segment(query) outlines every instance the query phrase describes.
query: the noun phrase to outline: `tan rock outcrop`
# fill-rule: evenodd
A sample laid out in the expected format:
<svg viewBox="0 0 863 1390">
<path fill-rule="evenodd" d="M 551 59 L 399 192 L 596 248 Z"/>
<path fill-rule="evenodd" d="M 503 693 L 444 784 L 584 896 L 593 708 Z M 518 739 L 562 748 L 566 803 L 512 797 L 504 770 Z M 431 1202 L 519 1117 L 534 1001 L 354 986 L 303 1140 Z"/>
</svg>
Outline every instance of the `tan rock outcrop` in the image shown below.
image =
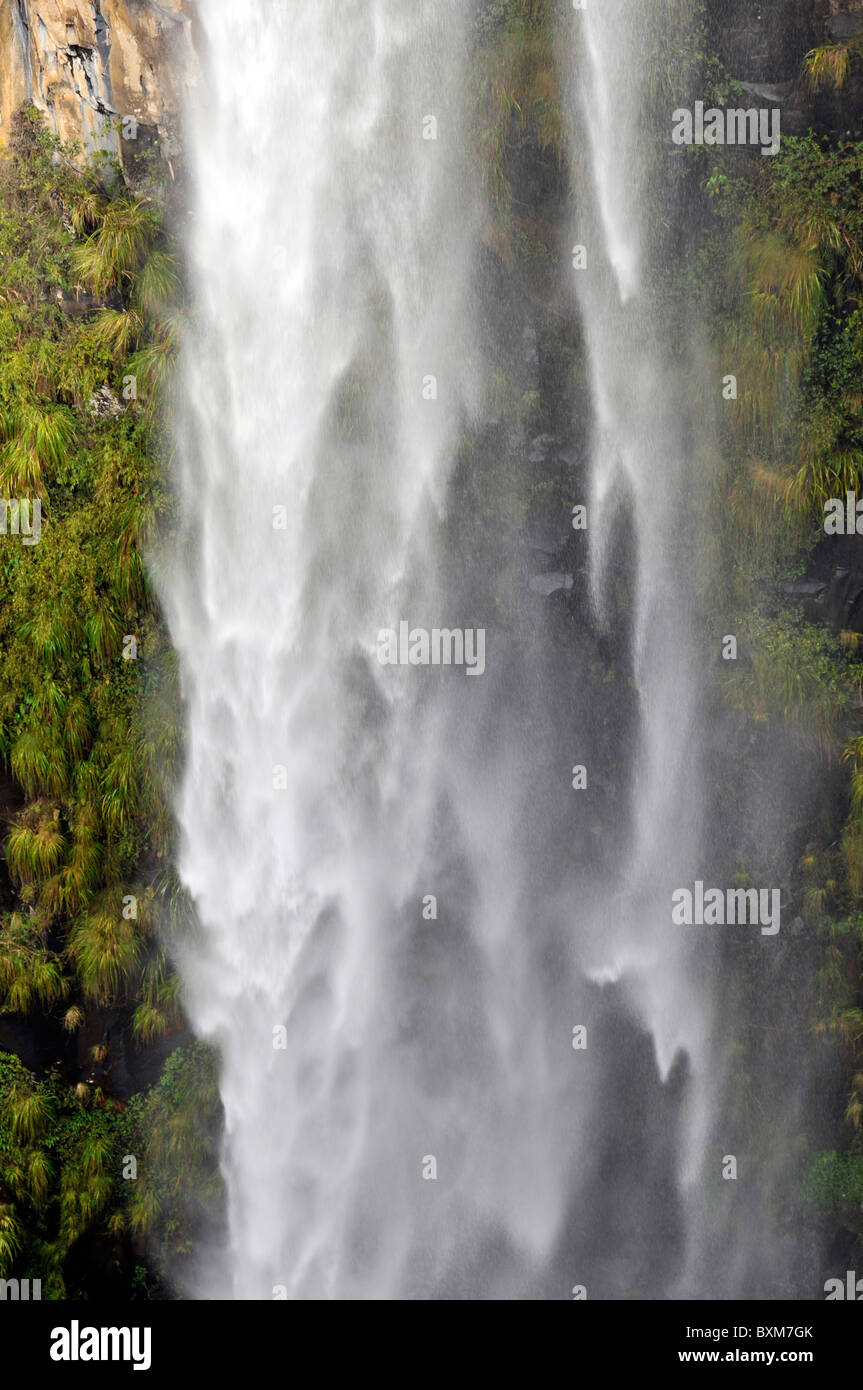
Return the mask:
<svg viewBox="0 0 863 1390">
<path fill-rule="evenodd" d="M 50 126 L 66 142 L 78 141 L 86 152 L 106 149 L 119 155 L 124 166 L 133 163 L 143 146 L 157 142 L 163 155 L 170 158 L 177 150 L 177 124 L 184 86 L 198 77 L 194 48 L 195 0 L 0 0 L 0 146 L 6 143 L 12 117 L 24 102 L 31 102 L 44 113 Z"/>
</svg>

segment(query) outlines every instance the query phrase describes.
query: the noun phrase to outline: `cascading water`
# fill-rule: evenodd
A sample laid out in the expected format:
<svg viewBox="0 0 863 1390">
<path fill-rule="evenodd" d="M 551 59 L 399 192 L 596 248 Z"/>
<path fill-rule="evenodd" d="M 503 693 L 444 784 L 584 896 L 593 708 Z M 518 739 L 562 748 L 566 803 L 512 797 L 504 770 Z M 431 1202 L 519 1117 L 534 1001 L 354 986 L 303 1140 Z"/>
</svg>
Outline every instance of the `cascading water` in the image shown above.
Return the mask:
<svg viewBox="0 0 863 1390">
<path fill-rule="evenodd" d="M 572 149 L 586 131 L 594 190 L 580 189 L 575 240 L 588 246 L 588 272 L 576 272 L 591 380 L 593 423 L 590 586 L 597 615 L 610 628 L 609 562 L 621 508 L 636 516 L 636 609 L 627 641 L 639 703 L 631 772 L 613 854 L 601 865 L 568 774 L 572 762 L 590 762 L 598 714 L 572 658 L 556 651 L 547 614 L 517 605 L 497 624 L 495 578 L 514 572 L 505 532 L 472 536 L 459 446 L 478 431 L 482 401 L 474 329 L 480 206 L 466 152 L 471 10 L 460 0 L 321 0 L 309 5 L 209 0 L 201 12 L 209 77 L 188 124 L 196 191 L 188 240 L 196 318 L 187 348 L 179 445 L 183 541 L 162 586 L 188 703 L 188 756 L 180 803 L 181 869 L 203 929 L 182 960 L 191 1022 L 221 1053 L 228 1233 L 193 1292 L 240 1298 L 565 1298 L 580 1284 L 594 1297 L 667 1296 L 685 1274 L 696 1181 L 709 1122 L 710 987 L 669 923 L 670 891 L 695 876 L 699 850 L 698 678 L 688 605 L 678 576 L 688 554 L 680 514 L 687 458 L 663 338 L 650 313 L 641 154 L 640 5 L 610 0 L 569 17 L 562 40 L 562 71 L 575 73 L 569 98 Z M 483 672 L 379 663 L 378 633 L 401 626 L 487 631 Z M 577 1051 L 572 1038 L 586 1025 L 590 1045 Z"/>
<path fill-rule="evenodd" d="M 629 545 L 632 574 L 631 660 L 638 701 L 638 733 L 630 783 L 631 829 L 620 845 L 620 882 L 604 884 L 585 935 L 591 943 L 582 961 L 589 978 L 616 987 L 648 1032 L 665 1092 L 682 1076 L 673 1155 L 664 1155 L 655 1137 L 646 1145 L 645 1166 L 669 1163 L 674 1194 L 666 1204 L 664 1230 L 678 1228 L 651 1292 L 679 1298 L 766 1297 L 799 1292 L 811 1274 L 803 1241 L 790 1238 L 793 1183 L 786 1150 L 800 1131 L 802 1083 L 787 1085 L 780 1055 L 762 1057 L 754 1085 L 764 1110 L 743 1123 L 730 1079 L 732 1053 L 749 1053 L 748 1034 L 766 1025 L 743 1015 L 734 996 L 747 992 L 754 967 L 740 964 L 747 952 L 761 957 L 756 976 L 765 981 L 771 949 L 755 932 L 753 948 L 739 939 L 673 926 L 669 906 L 674 890 L 733 873 L 726 823 L 741 813 L 730 805 L 718 816 L 713 780 L 724 753 L 711 746 L 704 710 L 715 709 L 716 646 L 712 649 L 699 592 L 712 582 L 704 545 L 705 486 L 697 446 L 713 439 L 709 408 L 697 418 L 699 372 L 690 370 L 687 352 L 706 367 L 708 400 L 714 399 L 720 366 L 705 355 L 702 327 L 675 307 L 673 272 L 659 251 L 663 230 L 691 236 L 692 213 L 675 195 L 669 132 L 675 102 L 661 95 L 665 53 L 696 12 L 686 0 L 604 0 L 579 12 L 564 41 L 581 54 L 568 87 L 570 151 L 588 151 L 576 191 L 572 241 L 587 253 L 575 275 L 592 396 L 590 582 L 594 613 L 607 632 L 622 620 L 613 605 L 615 551 Z M 790 1027 L 789 1002 L 778 978 L 765 987 L 777 1034 Z M 746 1182 L 739 1187 L 719 1177 L 723 1154 L 737 1146 L 746 1150 Z M 750 811 L 752 848 L 765 807 L 757 798 Z M 786 1212 L 782 1233 L 770 1210 Z M 687 91 L 687 73 L 675 73 L 680 90 Z"/>
<path fill-rule="evenodd" d="M 351 1241 L 370 1293 L 387 1292 L 402 1257 L 396 1227 L 375 1237 L 377 1248 L 364 1256 L 359 1187 L 395 1098 L 376 1048 L 396 1019 L 382 991 L 394 915 L 417 870 L 416 838 L 425 831 L 424 732 L 412 725 L 396 685 L 386 689 L 375 656 L 378 630 L 433 604 L 433 534 L 465 394 L 465 277 L 472 208 L 460 175 L 458 101 L 465 44 L 458 4 L 403 7 L 393 0 L 293 7 L 214 0 L 204 14 L 212 103 L 202 102 L 190 132 L 198 195 L 190 241 L 199 326 L 188 355 L 182 487 L 193 536 L 168 600 L 189 698 L 189 761 L 180 813 L 184 834 L 181 867 L 206 931 L 206 948 L 188 969 L 192 1018 L 222 1049 L 230 1235 L 227 1267 L 216 1278 L 237 1297 L 269 1297 L 280 1283 L 294 1296 L 340 1294 L 352 1287 Z M 385 1157 L 372 1179 L 379 1201 L 396 1201 L 401 1178 Z M 422 138 L 429 111 L 441 126 L 436 140 Z M 281 1051 L 273 1029 L 287 1025 L 287 1048 Z M 437 401 L 423 386 L 436 377 Z"/>
<path fill-rule="evenodd" d="M 653 292 L 663 275 L 649 264 L 647 246 L 660 199 L 646 187 L 646 145 L 663 137 L 652 126 L 644 97 L 645 65 L 654 38 L 655 6 L 634 6 L 627 0 L 608 0 L 579 14 L 575 39 L 583 58 L 571 99 L 574 147 L 585 129 L 590 153 L 589 188 L 580 188 L 575 239 L 587 251 L 587 266 L 576 273 L 591 379 L 594 415 L 591 467 L 591 579 L 594 604 L 601 622 L 610 622 L 608 568 L 618 511 L 631 507 L 636 558 L 632 628 L 633 672 L 640 703 L 640 738 L 631 790 L 634 821 L 631 844 L 623 855 L 625 887 L 602 921 L 600 976 L 621 980 L 632 994 L 653 1037 L 660 1073 L 666 1077 L 677 1053 L 685 1052 L 691 1069 L 689 1138 L 682 1167 L 690 1181 L 695 1178 L 708 1110 L 710 994 L 698 972 L 700 963 L 670 921 L 670 891 L 698 876 L 703 781 L 699 758 L 700 653 L 693 638 L 691 597 L 680 577 L 690 571 L 691 494 L 699 487 L 683 435 L 686 412 L 670 367 L 671 355 Z"/>
</svg>

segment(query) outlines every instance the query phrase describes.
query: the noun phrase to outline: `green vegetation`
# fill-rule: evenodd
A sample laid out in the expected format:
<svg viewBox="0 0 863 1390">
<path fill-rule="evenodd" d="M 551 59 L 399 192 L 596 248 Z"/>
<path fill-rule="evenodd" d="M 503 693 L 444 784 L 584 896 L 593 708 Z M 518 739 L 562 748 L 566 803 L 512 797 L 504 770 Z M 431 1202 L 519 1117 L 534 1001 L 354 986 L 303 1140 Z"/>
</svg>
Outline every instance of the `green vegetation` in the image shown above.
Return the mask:
<svg viewBox="0 0 863 1390">
<path fill-rule="evenodd" d="M 784 725 L 801 756 L 814 759 L 822 777 L 840 785 L 839 769 L 847 774 L 845 798 L 824 810 L 818 823 L 800 827 L 790 810 L 789 838 L 807 836 L 787 891 L 814 939 L 816 999 L 807 1026 L 849 1081 L 844 1113 L 836 1114 L 836 1151 L 810 1154 L 803 1178 L 803 1197 L 825 1219 L 863 1239 L 858 1193 L 863 1150 L 863 755 L 857 714 L 863 683 L 859 635 L 807 620 L 800 605 L 790 605 L 784 589 L 805 574 L 823 534 L 823 503 L 850 490 L 863 491 L 863 393 L 860 370 L 863 324 L 863 149 L 810 134 L 784 138 L 776 158 L 750 160 L 744 171 L 727 153 L 712 156 L 713 179 L 700 182 L 705 243 L 684 272 L 705 322 L 714 322 L 712 381 L 693 380 L 693 391 L 716 420 L 713 441 L 701 454 L 709 499 L 707 525 L 714 583 L 703 599 L 712 632 L 736 632 L 740 658 L 721 671 L 721 689 L 729 705 L 754 726 Z M 737 377 L 737 399 L 718 401 L 717 383 L 728 372 Z M 823 58 L 806 60 L 810 77 L 826 71 Z M 699 175 L 693 158 L 689 175 L 693 184 Z"/>
<path fill-rule="evenodd" d="M 159 1082 L 147 1092 L 134 1097 L 130 1106 L 127 1131 L 132 1152 L 141 1156 L 136 1183 L 129 1185 L 124 1228 L 146 1241 L 146 1251 L 155 1267 L 162 1268 L 170 1258 L 172 1270 L 193 1252 L 193 1236 L 221 1205 L 221 1180 L 217 1162 L 217 1147 L 221 1129 L 221 1107 L 215 1054 L 202 1043 L 175 1050 L 168 1059 Z"/>
<path fill-rule="evenodd" d="M 68 1265 L 77 1245 L 88 1232 L 100 1232 L 109 1250 L 108 1271 L 131 1269 L 130 1241 L 155 1270 L 169 1258 L 175 1271 L 190 1251 L 197 1220 L 219 1204 L 220 1188 L 215 1153 L 221 1116 L 214 1055 L 200 1043 L 173 1052 L 158 1083 L 127 1106 L 83 1085 L 71 1089 L 56 1070 L 38 1082 L 14 1055 L 0 1053 L 0 1278 L 20 1271 L 19 1277 L 41 1278 L 44 1298 L 80 1298 L 83 1288 L 68 1282 Z M 145 1291 L 154 1279 L 141 1264 L 137 1282 Z"/>
<path fill-rule="evenodd" d="M 863 35 L 858 34 L 846 41 L 838 41 L 818 46 L 807 54 L 804 63 L 804 69 L 810 92 L 814 93 L 823 88 L 840 90 L 844 87 L 852 68 L 858 67 L 863 56 Z"/>
<path fill-rule="evenodd" d="M 513 139 L 529 127 L 542 151 L 550 150 L 558 163 L 562 163 L 564 141 L 556 63 L 554 59 L 554 32 L 551 20 L 551 0 L 501 0 L 486 7 L 479 17 L 477 28 L 479 42 L 477 110 L 481 167 L 492 197 L 500 202 L 510 199 L 512 191 L 507 164 L 507 151 Z"/>
<path fill-rule="evenodd" d="M 7 862 L 21 907 L 2 921 L 0 978 L 11 995 L 0 1007 L 15 1007 L 29 995 L 48 1003 L 104 1004 L 135 999 L 153 955 L 152 927 L 155 905 L 174 886 L 170 867 L 171 819 L 166 793 L 182 755 L 175 663 L 149 589 L 141 552 L 169 507 L 154 402 L 164 374 L 153 355 L 166 360 L 170 328 L 159 315 L 164 296 L 176 293 L 176 271 L 155 211 L 94 172 L 81 178 L 53 162 L 57 143 L 25 114 L 18 125 L 15 158 L 3 173 L 0 238 L 4 291 L 0 314 L 0 422 L 0 482 L 5 496 L 36 496 L 42 504 L 42 540 L 28 549 L 9 534 L 0 549 L 0 752 L 26 797 L 7 841 Z M 63 309 L 83 292 L 93 295 L 96 308 L 80 317 Z M 163 1033 L 177 1024 L 176 1010 L 163 1014 Z M 115 308 L 98 302 L 109 291 L 118 296 Z"/>
<path fill-rule="evenodd" d="M 0 538 L 0 754 L 24 801 L 7 809 L 6 862 L 17 900 L 0 915 L 0 1015 L 39 1012 L 72 1037 L 98 1024 L 105 1009 L 120 1009 L 138 1046 L 166 1038 L 182 1026 L 179 986 L 164 949 L 164 932 L 190 916 L 172 864 L 173 827 L 169 796 L 183 752 L 176 665 L 147 577 L 142 552 L 171 515 L 159 414 L 168 396 L 179 327 L 177 266 L 155 202 L 127 191 L 115 170 L 101 163 L 82 173 L 30 110 L 18 117 L 9 158 L 0 175 L 0 495 L 40 500 L 41 540 L 29 547 L 11 533 Z M 117 1167 L 119 1150 L 144 1154 L 144 1137 L 129 1150 L 130 1120 L 158 1106 L 167 1132 L 177 1133 L 184 1098 L 161 1084 L 126 1114 L 94 1084 L 69 1085 L 55 1072 L 41 1082 L 0 1052 L 0 1276 L 24 1266 L 59 1296 L 67 1260 L 85 1230 L 154 1234 L 166 1199 L 160 1164 L 182 1151 L 154 1154 L 133 1200 L 123 1198 Z M 110 1072 L 113 1056 L 110 1043 L 90 1049 L 91 1061 Z M 160 1239 L 167 1242 L 182 1223 L 174 1213 Z M 180 1062 L 166 1076 L 176 1088 Z"/>
<path fill-rule="evenodd" d="M 841 756 L 848 725 L 851 694 L 863 681 L 863 664 L 848 658 L 839 641 L 825 628 L 806 622 L 797 611 L 782 609 L 768 617 L 756 610 L 742 613 L 735 629 L 744 634 L 745 647 L 739 669 L 724 672 L 725 696 L 731 706 L 760 724 L 778 718 L 794 731 L 799 739 L 810 742 L 835 757 Z"/>
</svg>

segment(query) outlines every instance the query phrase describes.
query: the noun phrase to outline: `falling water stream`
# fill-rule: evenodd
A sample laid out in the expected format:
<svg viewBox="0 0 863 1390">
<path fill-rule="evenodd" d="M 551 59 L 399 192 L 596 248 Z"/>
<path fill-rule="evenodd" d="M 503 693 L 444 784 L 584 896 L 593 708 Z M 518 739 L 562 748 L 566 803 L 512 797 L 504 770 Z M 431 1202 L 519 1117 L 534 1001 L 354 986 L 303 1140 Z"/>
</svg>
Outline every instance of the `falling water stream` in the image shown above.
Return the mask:
<svg viewBox="0 0 863 1390">
<path fill-rule="evenodd" d="M 640 174 L 640 5 L 609 0 L 574 15 L 561 41 L 573 142 L 586 130 L 590 164 L 572 233 L 590 257 L 576 287 L 592 386 L 590 569 L 596 621 L 608 627 L 607 552 L 621 507 L 637 516 L 632 656 L 639 725 L 613 875 L 559 849 L 561 820 L 536 770 L 589 761 L 577 683 L 538 656 L 544 629 L 497 631 L 447 546 L 459 442 L 483 411 L 475 364 L 473 281 L 481 204 L 467 151 L 471 8 L 462 0 L 318 0 L 312 4 L 210 0 L 200 9 L 208 76 L 188 115 L 195 189 L 187 243 L 195 304 L 178 445 L 184 540 L 163 590 L 188 702 L 188 759 L 179 803 L 181 875 L 197 906 L 202 935 L 182 960 L 192 1026 L 220 1049 L 228 1235 L 199 1271 L 197 1296 L 320 1298 L 567 1298 L 576 1284 L 598 1297 L 670 1296 L 685 1276 L 692 1207 L 710 1115 L 711 982 L 669 923 L 670 890 L 695 876 L 699 851 L 697 677 L 676 503 L 688 464 L 661 335 L 649 309 Z M 377 634 L 400 624 L 487 629 L 484 673 L 379 664 Z M 549 679 L 567 691 L 567 727 L 546 700 Z M 587 1050 L 572 1048 L 573 1028 L 589 1023 Z"/>
<path fill-rule="evenodd" d="M 570 100 L 588 133 L 593 203 L 584 198 L 577 244 L 589 243 L 589 272 L 577 275 L 591 381 L 594 416 L 591 465 L 591 576 L 594 605 L 602 621 L 610 622 L 608 560 L 615 541 L 614 514 L 627 505 L 634 516 L 635 575 L 632 631 L 633 667 L 640 703 L 640 736 L 632 783 L 633 833 L 622 859 L 624 887 L 603 923 L 604 976 L 622 979 L 631 991 L 654 1040 L 660 1072 L 664 1077 L 682 1049 L 691 1067 L 690 1127 L 681 1170 L 690 1179 L 695 1178 L 706 1117 L 711 997 L 697 971 L 704 965 L 669 921 L 670 891 L 698 876 L 703 788 L 697 715 L 701 682 L 690 595 L 680 578 L 689 570 L 686 501 L 696 485 L 695 468 L 684 435 L 684 409 L 670 364 L 671 354 L 651 291 L 660 273 L 645 263 L 650 217 L 659 201 L 645 188 L 645 142 L 657 139 L 643 102 L 644 60 L 649 51 L 651 6 L 634 6 L 627 0 L 607 0 L 584 11 L 580 33 L 583 62 Z"/>
</svg>

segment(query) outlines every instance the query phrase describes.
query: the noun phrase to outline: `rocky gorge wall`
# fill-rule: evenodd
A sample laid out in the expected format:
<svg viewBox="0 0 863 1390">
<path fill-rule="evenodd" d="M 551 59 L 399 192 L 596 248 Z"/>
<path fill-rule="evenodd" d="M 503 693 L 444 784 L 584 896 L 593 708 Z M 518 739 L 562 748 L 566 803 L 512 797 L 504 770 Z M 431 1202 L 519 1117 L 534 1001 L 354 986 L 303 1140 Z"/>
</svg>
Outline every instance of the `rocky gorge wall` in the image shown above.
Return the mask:
<svg viewBox="0 0 863 1390">
<path fill-rule="evenodd" d="M 43 113 L 50 128 L 65 142 L 78 142 L 87 153 L 104 149 L 118 156 L 125 173 L 134 177 L 136 161 L 154 147 L 169 162 L 179 154 L 178 119 L 185 85 L 198 79 L 194 44 L 195 0 L 0 0 L 0 149 L 7 143 L 13 115 L 23 104 L 30 103 Z"/>
<path fill-rule="evenodd" d="M 154 146 L 169 162 L 180 154 L 179 117 L 185 87 L 199 81 L 196 0 L 0 0 L 0 151 L 7 141 L 12 115 L 24 102 L 35 105 L 64 142 L 79 142 L 87 153 L 104 148 L 117 155 L 125 172 L 134 175 L 136 159 Z M 716 0 L 708 7 L 714 39 L 732 76 L 751 89 L 751 99 L 774 100 L 785 109 L 787 128 L 792 128 L 799 113 L 800 55 L 818 44 L 846 41 L 863 31 L 863 0 Z"/>
</svg>

